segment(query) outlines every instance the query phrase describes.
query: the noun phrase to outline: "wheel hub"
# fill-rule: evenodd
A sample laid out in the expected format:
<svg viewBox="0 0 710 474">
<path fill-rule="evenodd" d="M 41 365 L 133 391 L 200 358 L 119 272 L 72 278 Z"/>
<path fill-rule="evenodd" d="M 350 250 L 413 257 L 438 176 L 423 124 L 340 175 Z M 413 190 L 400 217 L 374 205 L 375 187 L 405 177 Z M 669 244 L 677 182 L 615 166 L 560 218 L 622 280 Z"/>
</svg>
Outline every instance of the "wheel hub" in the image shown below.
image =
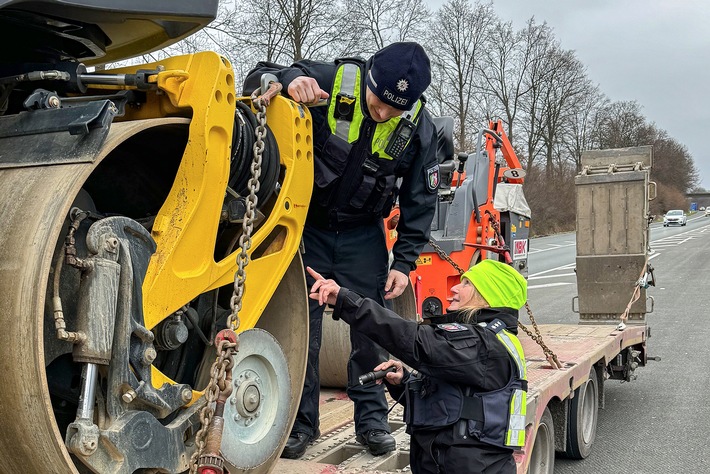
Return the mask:
<svg viewBox="0 0 710 474">
<path fill-rule="evenodd" d="M 291 386 L 287 359 L 278 341 L 268 332 L 262 329 L 255 328 L 243 332 L 239 335 L 240 343 L 239 350 L 234 357 L 233 380 L 234 390 L 224 411 L 225 426 L 222 444 L 222 452 L 227 463 L 231 465 L 230 472 L 253 468 L 267 461 L 279 447 L 282 435 L 288 428 L 291 393 Z"/>
<path fill-rule="evenodd" d="M 254 370 L 247 369 L 238 376 L 234 384 L 236 389 L 236 394 L 231 398 L 230 402 L 234 405 L 237 412 L 234 416 L 234 421 L 248 427 L 257 418 L 261 415 L 261 406 L 265 398 L 261 388 L 262 380 Z"/>
</svg>

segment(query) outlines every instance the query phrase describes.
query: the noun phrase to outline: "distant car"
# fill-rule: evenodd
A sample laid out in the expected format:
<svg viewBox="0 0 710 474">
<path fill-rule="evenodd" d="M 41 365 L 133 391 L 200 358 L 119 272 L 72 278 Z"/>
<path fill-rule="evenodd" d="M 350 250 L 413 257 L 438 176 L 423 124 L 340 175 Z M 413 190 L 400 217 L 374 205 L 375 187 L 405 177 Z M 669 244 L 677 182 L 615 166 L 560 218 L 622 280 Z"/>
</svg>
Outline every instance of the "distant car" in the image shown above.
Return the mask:
<svg viewBox="0 0 710 474">
<path fill-rule="evenodd" d="M 710 216 L 710 207 L 709 207 L 705 208 L 704 218 L 705 217 L 706 217 Z"/>
<path fill-rule="evenodd" d="M 683 210 L 670 210 L 665 214 L 663 222 L 664 227 L 675 224 L 676 225 L 685 226 L 687 223 L 687 216 Z"/>
</svg>

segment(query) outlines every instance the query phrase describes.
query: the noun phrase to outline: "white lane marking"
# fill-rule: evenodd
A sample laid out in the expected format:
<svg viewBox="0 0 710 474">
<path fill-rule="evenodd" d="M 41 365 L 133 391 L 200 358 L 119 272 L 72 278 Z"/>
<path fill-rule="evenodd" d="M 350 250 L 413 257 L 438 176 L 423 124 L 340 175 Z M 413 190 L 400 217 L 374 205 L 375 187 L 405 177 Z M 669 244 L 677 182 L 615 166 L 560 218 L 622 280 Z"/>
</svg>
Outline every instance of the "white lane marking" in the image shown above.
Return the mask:
<svg viewBox="0 0 710 474">
<path fill-rule="evenodd" d="M 569 283 L 565 282 L 559 282 L 557 283 L 551 283 L 547 284 L 537 285 L 528 286 L 527 288 L 528 290 L 535 289 L 551 287 L 560 286 L 571 285 L 575 284 L 570 282 Z"/>
<path fill-rule="evenodd" d="M 552 275 L 538 276 L 534 276 L 528 277 L 528 280 L 545 279 L 562 277 L 569 276 L 574 276 L 577 274 L 575 273 L 566 273 L 562 274 Z"/>
<path fill-rule="evenodd" d="M 539 253 L 566 247 L 574 246 L 575 244 L 576 243 L 571 243 L 567 245 L 547 244 L 545 245 L 552 245 L 552 247 L 541 249 L 529 249 L 528 253 L 531 254 Z"/>
<path fill-rule="evenodd" d="M 565 270 L 573 268 L 575 265 L 575 263 L 572 263 L 557 267 L 547 270 L 539 272 L 529 275 L 528 279 L 538 277 L 539 275 L 543 275 L 552 272 L 560 270 Z"/>
<path fill-rule="evenodd" d="M 661 255 L 657 249 L 680 245 L 695 238 L 693 233 L 710 231 L 710 224 L 698 229 L 688 230 L 680 234 L 664 237 L 650 242 L 653 247 L 648 258 L 650 260 Z M 553 278 L 571 276 L 575 276 L 575 273 L 567 273 L 556 275 L 545 275 L 555 271 L 573 269 L 577 263 L 568 264 L 532 274 L 528 275 L 528 280 L 546 279 Z M 547 244 L 552 247 L 536 250 L 530 249 L 528 254 L 539 253 L 575 245 L 574 241 L 566 241 L 569 245 Z M 558 282 L 560 283 L 554 283 L 528 286 L 528 289 L 532 289 L 566 285 L 570 285 L 575 283 Z"/>
</svg>

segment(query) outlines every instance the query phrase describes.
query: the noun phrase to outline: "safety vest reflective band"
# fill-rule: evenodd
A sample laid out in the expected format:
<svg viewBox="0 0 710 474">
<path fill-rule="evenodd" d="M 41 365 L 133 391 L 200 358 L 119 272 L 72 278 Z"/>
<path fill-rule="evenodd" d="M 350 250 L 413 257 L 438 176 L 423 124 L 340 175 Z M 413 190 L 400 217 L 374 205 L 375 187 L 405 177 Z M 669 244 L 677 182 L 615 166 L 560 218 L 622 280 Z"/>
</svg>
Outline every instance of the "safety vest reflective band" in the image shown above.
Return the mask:
<svg viewBox="0 0 710 474">
<path fill-rule="evenodd" d="M 347 142 L 352 143 L 357 140 L 363 117 L 362 109 L 360 105 L 361 75 L 361 67 L 354 63 L 343 62 L 337 70 L 334 82 L 328 114 L 328 122 L 332 133 Z M 355 101 L 351 106 L 353 107 L 353 116 L 351 121 L 339 118 L 336 118 L 335 110 L 339 100 L 346 96 L 353 97 Z"/>
<path fill-rule="evenodd" d="M 524 445 L 525 441 L 526 408 L 527 402 L 527 392 L 521 388 L 516 388 L 511 398 L 509 407 L 508 428 L 505 435 L 505 445 L 513 447 L 519 447 Z M 515 364 L 517 371 L 517 379 L 520 381 L 527 381 L 527 369 L 523 350 L 519 340 L 515 335 L 505 329 L 505 325 L 499 320 L 494 320 L 485 327 L 496 332 L 497 339 L 504 345 Z"/>
<path fill-rule="evenodd" d="M 525 442 L 526 409 L 527 399 L 527 393 L 520 389 L 515 389 L 513 396 L 510 403 L 509 412 L 509 425 L 506 434 L 505 445 L 513 447 L 519 447 L 524 446 Z"/>
<path fill-rule="evenodd" d="M 366 105 L 362 103 L 361 93 L 362 67 L 356 63 L 343 61 L 339 66 L 336 72 L 328 112 L 328 122 L 331 132 L 335 135 L 351 144 L 358 139 L 364 115 L 363 111 Z M 371 154 L 376 154 L 380 158 L 391 160 L 394 158 L 384 152 L 400 120 L 404 118 L 416 124 L 419 120 L 422 106 L 421 100 L 417 100 L 413 107 L 398 117 L 377 124 L 371 142 Z M 336 114 L 336 109 L 341 101 L 346 102 L 347 107 L 352 107 L 352 120 L 341 119 L 341 114 Z"/>
</svg>

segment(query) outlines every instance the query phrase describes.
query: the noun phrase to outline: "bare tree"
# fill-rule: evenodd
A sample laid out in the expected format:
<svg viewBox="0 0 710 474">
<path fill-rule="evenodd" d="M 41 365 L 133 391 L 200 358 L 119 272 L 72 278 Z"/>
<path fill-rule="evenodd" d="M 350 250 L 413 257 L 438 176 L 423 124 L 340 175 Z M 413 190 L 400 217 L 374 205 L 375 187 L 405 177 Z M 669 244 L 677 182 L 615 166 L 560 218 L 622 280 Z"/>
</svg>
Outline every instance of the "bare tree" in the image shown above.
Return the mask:
<svg viewBox="0 0 710 474">
<path fill-rule="evenodd" d="M 353 19 L 358 26 L 357 32 L 359 36 L 362 51 L 372 53 L 391 43 L 405 40 L 421 41 L 426 31 L 431 13 L 424 4 L 423 0 L 363 0 L 356 2 L 350 2 L 348 8 L 348 17 Z"/>
<path fill-rule="evenodd" d="M 584 92 L 588 89 L 590 84 L 583 65 L 575 56 L 573 51 L 554 48 L 548 51 L 547 59 L 548 73 L 541 78 L 537 85 L 541 104 L 540 113 L 535 116 L 537 120 L 545 158 L 546 177 L 551 178 L 555 170 L 555 157 L 561 162 L 563 135 L 565 125 L 569 124 L 574 110 L 584 100 Z"/>
<path fill-rule="evenodd" d="M 540 51 L 539 44 L 548 44 L 552 32 L 546 24 L 539 25 L 534 23 L 534 18 L 529 20 L 525 28 L 517 32 L 513 30 L 512 24 L 499 21 L 492 31 L 490 42 L 486 50 L 485 61 L 481 72 L 486 94 L 494 96 L 497 100 L 497 109 L 493 112 L 502 117 L 507 127 L 507 133 L 511 143 L 516 144 L 518 137 L 516 131 L 516 120 L 522 106 L 521 102 L 534 86 L 534 82 L 529 80 L 530 70 L 535 67 L 536 52 Z"/>
<path fill-rule="evenodd" d="M 609 102 L 608 98 L 602 94 L 597 86 L 593 86 L 590 82 L 568 115 L 567 129 L 563 139 L 566 151 L 574 165 L 575 171 L 579 172 L 581 169 L 581 158 L 583 151 L 597 148 L 599 145 L 595 138 L 595 130 L 597 129 L 600 118 L 600 112 Z"/>
<path fill-rule="evenodd" d="M 428 42 L 431 54 L 433 73 L 433 79 L 429 94 L 434 100 L 434 107 L 442 115 L 451 115 L 456 119 L 455 136 L 459 149 L 469 148 L 473 144 L 470 128 L 479 128 L 483 119 L 475 116 L 480 95 L 480 87 L 477 82 L 477 74 L 480 70 L 480 61 L 496 18 L 491 4 L 472 3 L 467 0 L 451 0 L 440 8 L 431 27 L 430 38 Z"/>
<path fill-rule="evenodd" d="M 539 118 L 545 106 L 543 85 L 554 70 L 554 56 L 551 52 L 559 49 L 559 43 L 546 23 L 536 25 L 534 17 L 528 21 L 526 26 L 521 32 L 525 63 L 525 67 L 521 69 L 523 75 L 522 92 L 518 99 L 523 115 L 521 122 L 526 141 L 524 151 L 528 167 L 532 165 L 538 155 L 542 150 L 543 141 L 540 126 Z"/>
<path fill-rule="evenodd" d="M 657 137 L 653 142 L 653 156 L 654 162 L 652 170 L 652 178 L 661 182 L 665 185 L 677 190 L 684 194 L 690 191 L 699 184 L 700 179 L 698 173 L 691 156 L 686 146 L 669 136 L 665 130 L 658 130 Z"/>
<path fill-rule="evenodd" d="M 597 132 L 598 136 L 597 140 L 601 148 L 614 148 L 647 145 L 653 142 L 656 136 L 655 128 L 648 124 L 646 118 L 643 114 L 641 105 L 635 101 L 619 101 L 610 104 L 602 110 Z"/>
</svg>

